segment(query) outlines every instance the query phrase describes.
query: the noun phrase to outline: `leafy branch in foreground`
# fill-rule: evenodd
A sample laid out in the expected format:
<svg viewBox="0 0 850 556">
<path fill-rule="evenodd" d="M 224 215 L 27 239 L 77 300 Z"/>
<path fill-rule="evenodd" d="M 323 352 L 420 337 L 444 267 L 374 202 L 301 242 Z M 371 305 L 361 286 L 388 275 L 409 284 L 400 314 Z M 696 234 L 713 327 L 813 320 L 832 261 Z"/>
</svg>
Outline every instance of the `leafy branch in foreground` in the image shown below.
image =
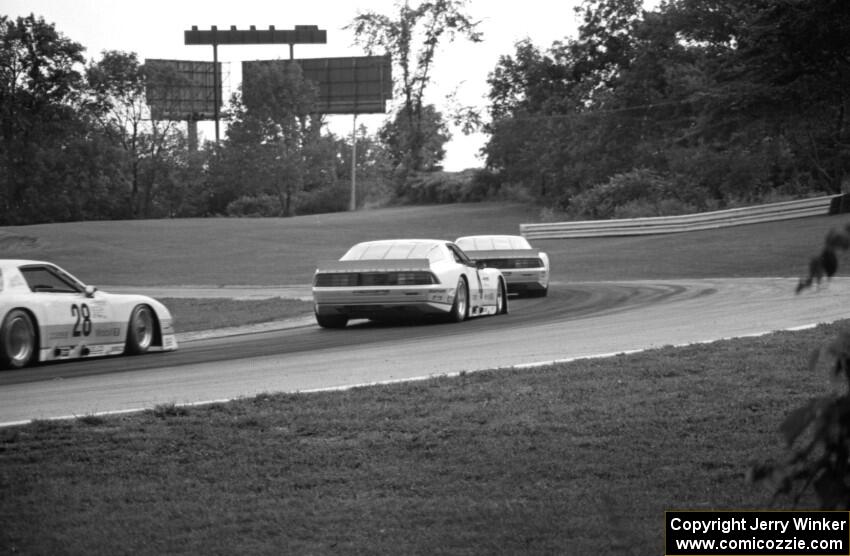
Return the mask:
<svg viewBox="0 0 850 556">
<path fill-rule="evenodd" d="M 767 464 L 755 466 L 752 477 L 757 481 L 772 479 L 777 481 L 774 497 L 790 496 L 795 506 L 810 491 L 815 495 L 822 509 L 850 509 L 850 330 L 844 330 L 831 341 L 814 350 L 809 360 L 809 370 L 813 371 L 823 364 L 829 366 L 836 377 L 844 380 L 845 393 L 815 397 L 803 406 L 791 412 L 781 425 L 780 429 L 791 452 L 789 459 L 781 465 Z M 834 276 L 838 269 L 838 252 L 850 250 L 850 223 L 842 230 L 831 230 L 826 237 L 822 252 L 811 260 L 807 277 L 801 279 L 796 289 L 797 293 Z"/>
</svg>

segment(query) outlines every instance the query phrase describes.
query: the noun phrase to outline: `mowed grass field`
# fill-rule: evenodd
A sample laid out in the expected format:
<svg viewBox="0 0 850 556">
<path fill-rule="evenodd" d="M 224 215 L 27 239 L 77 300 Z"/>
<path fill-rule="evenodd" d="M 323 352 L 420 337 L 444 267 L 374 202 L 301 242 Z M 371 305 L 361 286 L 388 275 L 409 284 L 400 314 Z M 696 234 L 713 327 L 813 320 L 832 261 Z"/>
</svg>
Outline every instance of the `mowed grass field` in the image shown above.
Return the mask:
<svg viewBox="0 0 850 556">
<path fill-rule="evenodd" d="M 664 510 L 785 508 L 788 500 L 772 501 L 770 484 L 752 484 L 747 477 L 751 464 L 786 456 L 778 424 L 793 408 L 831 388 L 827 375 L 807 372 L 809 352 L 848 325 L 845 321 L 813 329 L 522 370 L 497 370 L 411 383 L 315 394 L 274 394 L 204 407 L 162 406 L 140 414 L 46 422 L 0 429 L 0 554 L 662 554 Z M 453 237 L 474 233 L 516 233 L 520 222 L 535 222 L 535 211 L 520 206 L 488 204 L 409 208 L 278 220 L 216 220 L 96 223 L 0 228 L 0 253 L 52 260 L 94 285 L 287 285 L 308 283 L 316 261 L 338 257 L 354 241 L 385 237 Z M 536 242 L 552 255 L 555 281 L 802 275 L 830 228 L 846 225 L 847 217 L 825 217 L 669 236 Z"/>
<path fill-rule="evenodd" d="M 56 262 L 89 284 L 132 286 L 215 285 L 308 285 L 318 261 L 338 259 L 353 243 L 366 240 L 407 237 L 454 239 L 462 235 L 499 233 L 519 234 L 519 224 L 539 221 L 538 209 L 516 204 L 482 203 L 384 209 L 290 218 L 201 219 L 66 223 L 0 228 L 0 252 L 3 258 L 37 258 Z M 809 257 L 817 253 L 829 228 L 845 224 L 841 217 L 821 217 L 671 235 L 562 240 L 538 240 L 534 244 L 551 254 L 554 280 L 592 280 L 761 276 L 796 276 L 805 272 Z"/>
</svg>

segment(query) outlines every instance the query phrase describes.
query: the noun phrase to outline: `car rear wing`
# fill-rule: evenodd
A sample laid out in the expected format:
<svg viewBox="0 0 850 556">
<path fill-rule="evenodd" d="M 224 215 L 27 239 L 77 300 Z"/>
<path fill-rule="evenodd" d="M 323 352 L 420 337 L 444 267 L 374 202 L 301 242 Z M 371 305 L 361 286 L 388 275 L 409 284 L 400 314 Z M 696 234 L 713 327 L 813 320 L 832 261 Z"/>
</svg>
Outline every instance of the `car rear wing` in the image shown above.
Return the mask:
<svg viewBox="0 0 850 556">
<path fill-rule="evenodd" d="M 463 250 L 469 258 L 474 260 L 495 259 L 531 258 L 539 256 L 540 249 L 533 248 L 529 249 L 512 249 L 490 250 Z"/>
<path fill-rule="evenodd" d="M 428 259 L 374 259 L 370 260 L 358 260 L 332 261 L 320 263 L 317 268 L 316 273 L 339 273 L 362 272 L 388 272 L 431 271 L 430 263 Z"/>
</svg>

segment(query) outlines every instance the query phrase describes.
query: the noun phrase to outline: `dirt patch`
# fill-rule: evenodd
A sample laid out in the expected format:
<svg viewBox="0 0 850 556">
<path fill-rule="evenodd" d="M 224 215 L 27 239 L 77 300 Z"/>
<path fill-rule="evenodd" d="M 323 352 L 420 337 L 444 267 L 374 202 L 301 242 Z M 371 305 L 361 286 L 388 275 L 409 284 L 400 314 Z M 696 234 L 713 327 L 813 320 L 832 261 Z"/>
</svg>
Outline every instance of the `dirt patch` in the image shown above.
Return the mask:
<svg viewBox="0 0 850 556">
<path fill-rule="evenodd" d="M 0 232 L 0 250 L 5 251 L 12 251 L 24 249 L 33 249 L 39 246 L 39 239 L 35 237 L 30 236 L 4 233 Z"/>
</svg>

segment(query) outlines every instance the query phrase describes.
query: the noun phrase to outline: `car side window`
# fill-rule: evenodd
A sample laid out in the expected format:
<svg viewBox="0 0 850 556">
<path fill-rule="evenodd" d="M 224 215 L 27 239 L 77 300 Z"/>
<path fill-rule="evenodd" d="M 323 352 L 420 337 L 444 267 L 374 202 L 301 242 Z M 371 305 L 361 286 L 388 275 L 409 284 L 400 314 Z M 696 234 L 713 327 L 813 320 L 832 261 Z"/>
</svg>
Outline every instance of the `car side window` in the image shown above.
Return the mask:
<svg viewBox="0 0 850 556">
<path fill-rule="evenodd" d="M 81 291 L 77 285 L 67 280 L 47 267 L 34 266 L 23 267 L 19 270 L 33 293 L 34 292 L 71 293 L 77 293 Z"/>
<path fill-rule="evenodd" d="M 447 244 L 447 245 L 453 256 L 455 261 L 460 264 L 468 265 L 472 264 L 471 263 L 470 259 L 456 246 L 452 244 Z"/>
</svg>

